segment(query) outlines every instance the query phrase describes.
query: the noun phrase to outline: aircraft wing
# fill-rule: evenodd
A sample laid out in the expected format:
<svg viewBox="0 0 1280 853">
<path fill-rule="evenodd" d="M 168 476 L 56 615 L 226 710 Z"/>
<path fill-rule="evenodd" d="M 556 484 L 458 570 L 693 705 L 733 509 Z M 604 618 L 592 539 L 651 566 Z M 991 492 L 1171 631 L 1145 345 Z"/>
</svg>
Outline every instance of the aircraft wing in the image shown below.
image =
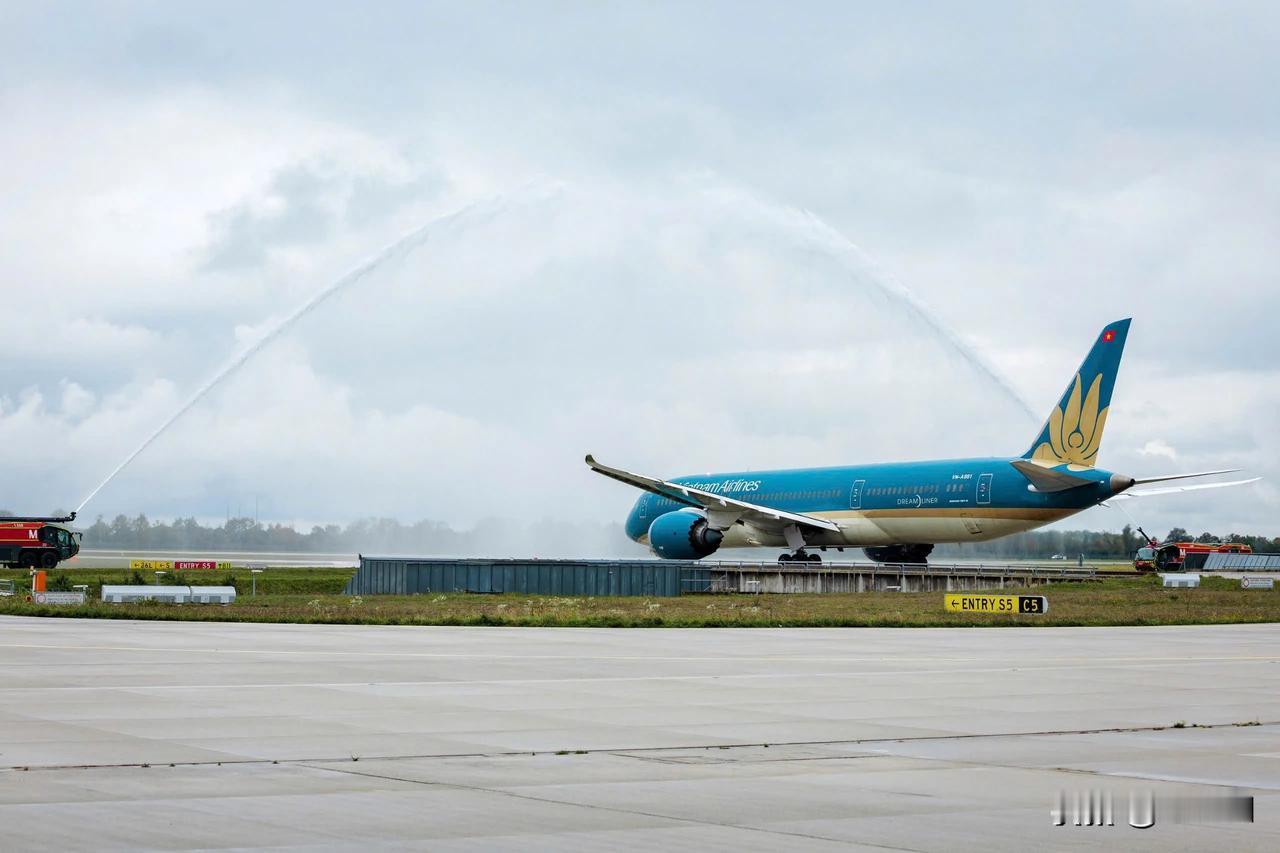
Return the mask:
<svg viewBox="0 0 1280 853">
<path fill-rule="evenodd" d="M 1261 476 L 1248 479 L 1235 481 L 1165 487 L 1150 489 L 1131 489 L 1123 493 L 1115 495 L 1107 499 L 1108 503 L 1114 500 L 1184 492 L 1197 490 L 1237 486 L 1253 483 L 1262 480 Z"/>
<path fill-rule="evenodd" d="M 686 505 L 706 510 L 709 523 L 718 529 L 723 529 L 741 520 L 766 530 L 779 530 L 793 524 L 801 528 L 834 531 L 841 529 L 836 523 L 822 518 L 754 504 L 731 497 L 606 466 L 595 461 L 589 453 L 584 461 L 596 472 L 613 479 Z"/>
</svg>

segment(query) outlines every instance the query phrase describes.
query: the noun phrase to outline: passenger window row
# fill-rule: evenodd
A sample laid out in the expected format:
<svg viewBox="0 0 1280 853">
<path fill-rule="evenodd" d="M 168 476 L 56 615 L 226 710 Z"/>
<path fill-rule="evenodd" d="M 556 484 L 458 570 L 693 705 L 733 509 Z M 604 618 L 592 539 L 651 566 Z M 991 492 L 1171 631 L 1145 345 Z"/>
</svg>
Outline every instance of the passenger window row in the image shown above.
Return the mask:
<svg viewBox="0 0 1280 853">
<path fill-rule="evenodd" d="M 891 496 L 936 494 L 941 492 L 952 493 L 963 491 L 965 487 L 964 483 L 958 482 L 940 486 L 936 484 L 927 484 L 881 487 L 874 487 L 867 489 L 867 495 L 872 496 Z"/>
<path fill-rule="evenodd" d="M 749 503 L 768 504 L 781 501 L 829 499 L 840 498 L 842 493 L 840 489 L 783 491 L 767 493 L 749 492 L 734 493 L 727 495 Z M 957 493 L 965 491 L 969 483 L 962 481 L 945 484 L 941 486 L 937 484 L 922 484 L 863 488 L 863 494 L 869 497 L 923 495 L 942 493 Z M 686 506 L 688 505 L 665 497 L 655 496 L 654 510 L 662 510 Z"/>
<path fill-rule="evenodd" d="M 834 499 L 840 497 L 842 491 L 838 489 L 825 489 L 823 490 L 803 490 L 778 492 L 762 494 L 750 492 L 734 493 L 726 495 L 749 503 L 766 503 L 778 501 L 801 500 Z M 664 509 L 670 507 L 679 507 L 687 505 L 665 497 L 655 496 L 654 510 Z"/>
<path fill-rule="evenodd" d="M 776 492 L 759 495 L 755 493 L 746 493 L 739 495 L 731 495 L 747 502 L 760 503 L 783 500 L 825 499 L 836 498 L 840 496 L 840 490 L 835 489 L 827 490 L 811 490 Z"/>
</svg>

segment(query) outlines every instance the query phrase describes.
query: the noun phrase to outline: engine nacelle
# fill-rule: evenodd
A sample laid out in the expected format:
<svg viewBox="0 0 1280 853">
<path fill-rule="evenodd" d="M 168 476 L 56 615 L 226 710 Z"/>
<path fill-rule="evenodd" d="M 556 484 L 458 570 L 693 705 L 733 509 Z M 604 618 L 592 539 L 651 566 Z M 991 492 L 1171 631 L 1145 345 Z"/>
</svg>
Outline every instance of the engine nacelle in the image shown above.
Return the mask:
<svg viewBox="0 0 1280 853">
<path fill-rule="evenodd" d="M 664 514 L 653 521 L 649 529 L 649 545 L 660 558 L 669 559 L 696 560 L 707 556 L 717 550 L 723 540 L 723 533 L 710 527 L 706 519 L 695 512 L 682 510 Z"/>
</svg>

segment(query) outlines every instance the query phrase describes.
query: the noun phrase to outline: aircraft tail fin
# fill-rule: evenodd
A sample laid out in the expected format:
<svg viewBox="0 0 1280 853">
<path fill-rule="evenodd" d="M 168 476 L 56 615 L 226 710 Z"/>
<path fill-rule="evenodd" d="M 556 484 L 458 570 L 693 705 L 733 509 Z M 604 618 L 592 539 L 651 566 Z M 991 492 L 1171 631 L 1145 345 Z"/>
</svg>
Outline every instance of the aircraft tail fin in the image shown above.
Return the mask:
<svg viewBox="0 0 1280 853">
<path fill-rule="evenodd" d="M 1023 457 L 1051 467 L 1066 464 L 1078 467 L 1094 467 L 1106 422 L 1113 390 L 1131 319 L 1124 319 L 1107 324 L 1100 333 L 1095 343 L 1049 416 L 1040 433 Z"/>
</svg>

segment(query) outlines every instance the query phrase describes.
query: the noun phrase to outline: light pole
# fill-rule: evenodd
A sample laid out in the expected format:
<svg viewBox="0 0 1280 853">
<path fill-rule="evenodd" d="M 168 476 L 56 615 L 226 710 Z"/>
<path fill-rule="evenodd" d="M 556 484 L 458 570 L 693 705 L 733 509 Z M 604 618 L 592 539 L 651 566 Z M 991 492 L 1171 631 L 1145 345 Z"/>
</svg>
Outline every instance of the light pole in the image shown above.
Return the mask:
<svg viewBox="0 0 1280 853">
<path fill-rule="evenodd" d="M 161 576 L 167 573 L 164 571 L 155 571 L 154 573 L 156 576 L 156 585 L 161 585 Z"/>
<path fill-rule="evenodd" d="M 251 569 L 252 596 L 256 597 L 256 575 L 262 573 L 263 569 Z"/>
</svg>

